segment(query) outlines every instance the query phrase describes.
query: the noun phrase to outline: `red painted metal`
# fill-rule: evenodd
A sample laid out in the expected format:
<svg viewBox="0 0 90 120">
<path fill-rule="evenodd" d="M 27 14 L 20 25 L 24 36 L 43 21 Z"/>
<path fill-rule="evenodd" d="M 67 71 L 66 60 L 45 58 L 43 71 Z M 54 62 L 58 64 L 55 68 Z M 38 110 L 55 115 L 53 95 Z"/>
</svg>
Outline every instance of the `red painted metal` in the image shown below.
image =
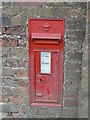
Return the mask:
<svg viewBox="0 0 90 120">
<path fill-rule="evenodd" d="M 49 40 L 47 39 L 56 40 L 61 40 L 61 34 L 52 34 L 48 33 L 50 34 L 44 33 L 32 33 L 32 34 L 31 38 L 35 39 L 39 39 L 43 40 L 44 39 Z"/>
<path fill-rule="evenodd" d="M 64 52 L 64 20 L 62 19 L 29 19 L 28 23 L 29 41 L 29 73 L 30 91 L 30 105 L 35 106 L 39 105 L 54 106 L 61 106 L 62 102 L 62 92 L 63 74 L 63 70 Z M 42 65 L 44 64 L 44 66 Z M 44 60 L 44 63 L 43 62 Z"/>
</svg>

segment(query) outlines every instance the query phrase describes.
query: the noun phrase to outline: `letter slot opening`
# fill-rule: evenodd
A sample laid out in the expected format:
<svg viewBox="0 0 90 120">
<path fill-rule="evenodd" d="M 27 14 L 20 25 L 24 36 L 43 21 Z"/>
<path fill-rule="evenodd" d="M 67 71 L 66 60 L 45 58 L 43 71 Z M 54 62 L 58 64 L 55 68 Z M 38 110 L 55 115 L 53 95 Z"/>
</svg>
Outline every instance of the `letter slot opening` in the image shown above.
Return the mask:
<svg viewBox="0 0 90 120">
<path fill-rule="evenodd" d="M 34 43 L 41 44 L 59 44 L 59 43 L 61 39 L 61 34 L 45 33 L 32 33 L 31 37 Z"/>
</svg>

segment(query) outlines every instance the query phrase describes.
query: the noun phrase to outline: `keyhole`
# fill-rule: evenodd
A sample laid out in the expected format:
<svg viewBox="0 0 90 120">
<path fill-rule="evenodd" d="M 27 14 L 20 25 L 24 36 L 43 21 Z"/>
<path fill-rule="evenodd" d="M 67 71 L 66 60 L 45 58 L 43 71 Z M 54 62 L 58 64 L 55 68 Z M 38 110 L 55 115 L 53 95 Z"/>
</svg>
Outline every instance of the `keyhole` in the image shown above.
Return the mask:
<svg viewBox="0 0 90 120">
<path fill-rule="evenodd" d="M 40 82 L 42 82 L 42 78 L 41 77 Z"/>
<path fill-rule="evenodd" d="M 41 78 L 37 81 L 39 82 L 43 82 L 43 79 Z"/>
</svg>

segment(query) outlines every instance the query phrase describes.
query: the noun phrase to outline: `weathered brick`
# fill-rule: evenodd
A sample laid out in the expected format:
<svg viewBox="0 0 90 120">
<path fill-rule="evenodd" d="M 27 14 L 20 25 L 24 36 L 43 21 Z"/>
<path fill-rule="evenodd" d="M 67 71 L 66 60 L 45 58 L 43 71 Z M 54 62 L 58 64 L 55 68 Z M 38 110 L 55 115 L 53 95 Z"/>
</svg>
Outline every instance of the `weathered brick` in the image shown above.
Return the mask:
<svg viewBox="0 0 90 120">
<path fill-rule="evenodd" d="M 10 112 L 10 104 L 6 104 L 2 105 L 2 111 L 5 112 Z"/>
<path fill-rule="evenodd" d="M 0 96 L 0 102 L 3 102 L 3 99 L 1 95 Z"/>
<path fill-rule="evenodd" d="M 88 34 L 90 34 L 90 22 L 88 25 Z"/>
<path fill-rule="evenodd" d="M 2 117 L 3 119 L 7 118 L 7 120 L 11 117 L 10 116 L 8 112 L 7 113 L 5 112 L 2 113 Z"/>
<path fill-rule="evenodd" d="M 2 39 L 0 39 L 0 46 L 2 46 Z"/>
<path fill-rule="evenodd" d="M 38 7 L 46 6 L 46 3 L 41 1 L 42 2 L 35 1 L 37 2 L 32 1 L 34 2 L 30 2 L 26 1 L 28 2 L 18 2 L 17 6 L 22 6 L 23 7 L 24 6 L 26 8 L 33 6 L 40 6 Z"/>
<path fill-rule="evenodd" d="M 21 109 L 20 112 L 26 114 L 29 112 L 30 112 L 30 106 L 26 106 L 26 104 L 24 102 L 20 108 Z"/>
<path fill-rule="evenodd" d="M 90 0 L 88 3 L 88 10 L 90 10 Z"/>
<path fill-rule="evenodd" d="M 15 58 L 11 58 L 9 59 L 5 57 L 3 57 L 2 60 L 3 67 L 16 67 L 17 63 Z"/>
<path fill-rule="evenodd" d="M 24 25 L 26 24 L 26 21 L 27 17 L 25 16 L 19 15 L 17 15 L 11 18 L 11 26 Z"/>
<path fill-rule="evenodd" d="M 2 87 L 2 75 L 0 75 L 0 90 Z"/>
<path fill-rule="evenodd" d="M 7 97 L 12 96 L 14 95 L 15 87 L 11 86 L 3 86 L 2 89 L 2 95 L 5 96 L 9 96 Z"/>
<path fill-rule="evenodd" d="M 26 87 L 29 86 L 29 81 L 20 79 L 18 79 L 18 86 L 22 87 Z"/>
<path fill-rule="evenodd" d="M 86 11 L 81 9 L 78 9 L 78 10 L 74 8 L 73 9 L 69 11 L 70 17 L 72 20 L 80 20 L 85 21 L 85 16 L 84 16 L 86 13 Z"/>
<path fill-rule="evenodd" d="M 26 47 L 26 40 L 19 40 L 19 46 L 22 47 Z"/>
<path fill-rule="evenodd" d="M 31 113 L 32 115 L 36 115 L 37 108 L 33 107 L 31 109 Z"/>
<path fill-rule="evenodd" d="M 14 70 L 11 69 L 13 68 L 3 68 L 2 71 L 2 76 L 14 76 L 15 75 Z"/>
<path fill-rule="evenodd" d="M 7 5 L 3 5 L 3 14 L 7 16 L 7 15 L 12 16 L 20 14 L 19 13 L 20 11 L 21 13 L 22 9 L 21 7 L 16 5 L 16 4 L 11 5 L 11 4 Z"/>
<path fill-rule="evenodd" d="M 53 15 L 52 8 L 46 7 L 42 7 L 41 10 L 40 14 L 42 15 L 40 17 L 44 18 L 42 17 L 48 18 L 52 18 Z"/>
<path fill-rule="evenodd" d="M 13 48 L 9 47 L 2 47 L 2 56 L 5 57 L 11 57 L 15 56 L 15 55 L 13 51 L 14 51 Z"/>
<path fill-rule="evenodd" d="M 27 49 L 21 48 L 15 48 L 14 51 L 15 56 L 18 57 L 23 58 L 27 58 Z"/>
<path fill-rule="evenodd" d="M 86 2 L 65 2 L 65 6 L 74 8 L 79 9 L 86 9 Z"/>
<path fill-rule="evenodd" d="M 19 110 L 20 106 L 14 105 L 16 104 L 11 103 L 10 108 L 10 112 L 19 112 Z"/>
<path fill-rule="evenodd" d="M 27 87 L 20 87 L 16 89 L 14 93 L 15 95 L 20 96 L 20 95 L 24 96 L 28 96 L 29 94 L 29 88 Z"/>
<path fill-rule="evenodd" d="M 86 25 L 85 24 L 85 19 L 84 21 L 80 20 L 75 20 L 71 21 L 73 20 L 68 20 L 66 24 L 66 27 L 64 28 L 71 30 L 85 30 Z"/>
<path fill-rule="evenodd" d="M 81 21 L 85 20 L 85 17 L 83 15 L 85 12 L 84 11 L 79 9 L 77 11 L 74 7 L 73 9 L 69 7 L 64 7 L 56 6 L 58 7 L 54 7 L 53 12 L 53 17 L 58 18 L 64 18 L 66 21 L 71 19 L 72 21 L 75 20 L 83 20 Z M 66 25 L 67 25 L 67 24 L 66 23 Z"/>
<path fill-rule="evenodd" d="M 13 67 L 13 68 L 17 67 L 21 67 L 26 68 L 27 66 L 27 60 L 26 59 L 22 59 L 12 58 L 3 57 L 2 59 L 2 63 L 3 67 Z"/>
<path fill-rule="evenodd" d="M 81 10 L 86 9 L 86 2 L 48 2 L 47 0 L 46 4 L 49 6 L 54 6 L 52 7 L 56 6 L 60 7 L 64 7 L 67 8 L 65 7 L 70 8 L 71 8 L 75 9 L 73 8 L 78 9 L 83 9 Z"/>
<path fill-rule="evenodd" d="M 18 86 L 18 82 L 16 81 L 18 81 L 14 76 L 10 76 L 4 77 L 3 75 L 2 81 L 2 85 L 3 83 L 5 87 L 6 86 L 13 87 L 13 88 L 17 86 Z"/>
<path fill-rule="evenodd" d="M 73 30 L 75 31 L 70 30 L 66 30 L 65 36 L 66 34 L 66 39 L 74 40 L 78 40 L 78 42 L 81 41 L 83 41 L 85 36 L 85 31 L 77 31 Z"/>
<path fill-rule="evenodd" d="M 2 34 L 13 35 L 22 35 L 25 31 L 25 27 L 21 26 L 13 26 L 15 27 L 11 26 L 13 27 L 3 27 L 2 30 Z"/>
<path fill-rule="evenodd" d="M 27 76 L 27 70 L 21 69 L 16 69 L 15 72 L 16 77 L 23 77 Z"/>
<path fill-rule="evenodd" d="M 10 102 L 10 100 L 9 96 L 6 96 L 2 95 L 2 98 L 4 99 L 2 99 L 4 103 L 6 103 Z"/>
<path fill-rule="evenodd" d="M 7 47 L 11 47 L 9 46 L 13 47 L 17 47 L 19 45 L 18 40 L 14 39 L 2 39 L 2 46 Z"/>
<path fill-rule="evenodd" d="M 88 10 L 88 15 L 87 19 L 89 20 L 87 20 L 89 24 L 90 22 L 90 10 Z"/>
<path fill-rule="evenodd" d="M 16 57 L 23 58 L 27 58 L 27 49 L 23 48 L 19 48 L 13 47 L 15 48 L 9 47 L 3 47 L 2 50 L 2 56 L 5 57 Z"/>
<path fill-rule="evenodd" d="M 28 16 L 30 16 L 36 18 L 38 16 L 39 19 L 40 17 L 43 18 L 43 17 L 46 18 L 50 18 L 54 15 L 52 15 L 53 13 L 51 8 L 43 6 L 44 7 L 38 7 L 34 6 L 34 7 L 28 9 Z"/>
<path fill-rule="evenodd" d="M 28 63 L 27 59 L 18 59 L 17 62 L 17 67 L 22 67 L 26 68 L 27 67 L 27 63 Z"/>
<path fill-rule="evenodd" d="M 10 17 L 4 16 L 2 18 L 2 26 L 11 26 L 11 21 Z"/>
<path fill-rule="evenodd" d="M 67 15 L 69 14 L 69 8 L 63 8 L 59 7 L 61 8 L 58 7 L 56 8 L 54 8 L 53 13 L 53 17 L 56 18 L 64 18 L 64 19 L 68 17 Z M 67 14 L 66 15 L 66 13 L 67 13 Z"/>
<path fill-rule="evenodd" d="M 10 98 L 10 102 L 11 102 L 16 105 L 21 105 L 24 101 L 23 102 L 23 97 L 15 95 L 16 96 L 11 96 Z"/>
</svg>

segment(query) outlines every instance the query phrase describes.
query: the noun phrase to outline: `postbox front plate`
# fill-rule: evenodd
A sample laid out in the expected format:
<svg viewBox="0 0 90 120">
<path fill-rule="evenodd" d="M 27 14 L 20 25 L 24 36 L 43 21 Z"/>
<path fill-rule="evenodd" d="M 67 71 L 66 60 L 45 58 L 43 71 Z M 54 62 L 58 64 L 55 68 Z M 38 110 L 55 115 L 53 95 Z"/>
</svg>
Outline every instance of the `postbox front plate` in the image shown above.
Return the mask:
<svg viewBox="0 0 90 120">
<path fill-rule="evenodd" d="M 62 100 L 62 89 L 63 71 L 63 62 L 64 44 L 64 20 L 58 19 L 29 19 L 29 26 L 28 24 L 29 32 L 29 71 L 30 89 L 30 105 L 44 105 L 57 106 L 61 106 Z"/>
</svg>

